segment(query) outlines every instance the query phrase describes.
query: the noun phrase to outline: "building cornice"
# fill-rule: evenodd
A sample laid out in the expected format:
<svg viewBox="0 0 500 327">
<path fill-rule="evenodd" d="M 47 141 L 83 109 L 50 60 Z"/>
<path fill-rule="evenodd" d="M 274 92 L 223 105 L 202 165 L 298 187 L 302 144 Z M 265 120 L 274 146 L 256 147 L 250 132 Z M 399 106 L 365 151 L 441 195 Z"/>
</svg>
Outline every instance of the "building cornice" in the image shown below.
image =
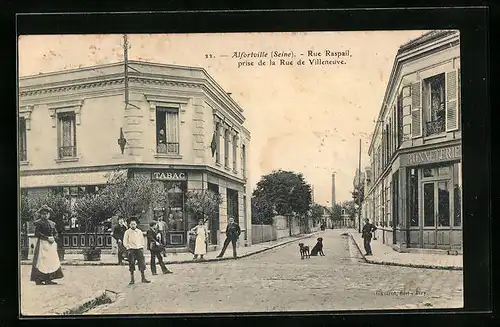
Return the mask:
<svg viewBox="0 0 500 327">
<path fill-rule="evenodd" d="M 240 120 L 244 118 L 242 114 L 243 110 L 214 79 L 208 73 L 204 68 L 169 65 L 137 61 L 129 61 L 129 66 L 135 69 L 129 71 L 129 83 L 150 84 L 188 88 L 202 88 L 212 97 L 216 99 L 227 110 Z M 120 68 L 125 64 L 122 62 L 117 63 L 42 74 L 21 77 L 19 85 L 20 97 L 37 96 L 55 93 L 74 91 L 80 91 L 100 87 L 106 87 L 124 83 L 124 73 Z M 69 80 L 60 77 L 71 74 L 76 74 L 75 78 Z M 166 74 L 162 74 L 161 69 L 171 71 Z M 180 74 L 174 74 L 177 70 Z M 188 75 L 185 72 L 193 72 Z M 157 68 L 159 71 L 152 71 Z M 197 72 L 199 76 L 195 76 Z"/>
<path fill-rule="evenodd" d="M 70 167 L 46 169 L 26 170 L 20 170 L 19 175 L 20 176 L 53 175 L 69 173 L 83 173 L 88 172 L 109 171 L 127 169 L 146 169 L 151 170 L 158 169 L 167 170 L 171 169 L 182 170 L 204 170 L 223 177 L 230 180 L 245 184 L 247 180 L 230 174 L 213 167 L 206 165 L 178 164 L 169 164 L 127 163 L 125 164 L 90 166 Z"/>
<path fill-rule="evenodd" d="M 420 37 L 411 41 L 400 47 L 394 61 L 390 76 L 379 113 L 371 140 L 368 153 L 370 154 L 373 150 L 373 144 L 379 130 L 387 109 L 391 104 L 387 102 L 396 86 L 400 86 L 401 73 L 402 67 L 409 62 L 411 62 L 441 51 L 446 50 L 460 44 L 459 33 L 454 31 L 439 31 L 434 33 L 427 33 Z M 432 38 L 427 36 L 433 34 Z M 415 42 L 420 39 L 422 41 Z"/>
</svg>

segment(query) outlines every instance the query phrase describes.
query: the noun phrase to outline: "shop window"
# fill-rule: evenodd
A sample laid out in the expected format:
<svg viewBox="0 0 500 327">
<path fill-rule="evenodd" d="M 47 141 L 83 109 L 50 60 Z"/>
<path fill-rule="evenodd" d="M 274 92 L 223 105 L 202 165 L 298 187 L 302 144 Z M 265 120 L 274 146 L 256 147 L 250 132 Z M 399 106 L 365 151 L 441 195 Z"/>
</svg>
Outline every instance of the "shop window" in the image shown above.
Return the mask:
<svg viewBox="0 0 500 327">
<path fill-rule="evenodd" d="M 423 171 L 423 177 L 433 177 L 437 176 L 436 171 L 436 169 L 434 168 L 424 168 Z"/>
<path fill-rule="evenodd" d="M 434 183 L 426 183 L 424 184 L 423 185 L 423 198 L 424 222 L 424 226 L 426 227 L 430 226 L 434 226 L 435 201 L 434 200 Z"/>
<path fill-rule="evenodd" d="M 424 99 L 423 103 L 426 120 L 425 128 L 427 136 L 442 133 L 445 131 L 445 73 L 425 79 L 424 82 L 424 93 L 423 95 Z"/>
<path fill-rule="evenodd" d="M 174 232 L 185 231 L 184 206 L 185 198 L 186 182 L 166 182 L 167 194 L 167 217 L 166 221 L 168 225 L 168 230 L 171 232 L 176 231 Z"/>
<path fill-rule="evenodd" d="M 157 153 L 162 154 L 179 154 L 179 129 L 178 110 L 174 108 L 157 107 L 156 114 L 157 149 Z"/>
<path fill-rule="evenodd" d="M 19 131 L 18 129 L 19 135 L 19 142 L 18 146 L 19 150 L 19 161 L 27 161 L 27 140 L 26 125 L 26 121 L 24 117 L 20 117 L 19 120 Z"/>
<path fill-rule="evenodd" d="M 408 179 L 409 183 L 409 201 L 408 199 L 409 207 L 409 226 L 414 227 L 419 226 L 419 210 L 418 199 L 419 201 L 418 194 L 418 173 L 416 169 L 410 169 Z"/>
<path fill-rule="evenodd" d="M 439 181 L 438 184 L 438 227 L 445 227 L 450 226 L 450 202 L 449 185 L 449 181 Z"/>
<path fill-rule="evenodd" d="M 59 136 L 58 141 L 59 157 L 60 159 L 67 158 L 76 157 L 77 150 L 76 149 L 76 139 L 75 116 L 75 112 L 64 112 L 58 114 L 58 118 Z"/>
<path fill-rule="evenodd" d="M 454 191 L 453 189 L 454 195 L 453 193 L 454 199 L 454 226 L 457 227 L 461 226 L 462 220 L 462 197 L 461 168 L 461 164 L 455 164 L 454 167 Z"/>
</svg>

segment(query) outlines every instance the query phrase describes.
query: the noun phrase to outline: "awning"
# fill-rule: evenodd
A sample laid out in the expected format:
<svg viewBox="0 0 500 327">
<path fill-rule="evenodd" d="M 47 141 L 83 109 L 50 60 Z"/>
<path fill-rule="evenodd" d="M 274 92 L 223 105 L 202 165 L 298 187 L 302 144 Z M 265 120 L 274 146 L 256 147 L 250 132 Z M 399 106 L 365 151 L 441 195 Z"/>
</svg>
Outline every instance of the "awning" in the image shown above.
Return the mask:
<svg viewBox="0 0 500 327">
<path fill-rule="evenodd" d="M 39 175 L 21 176 L 20 183 L 21 188 L 35 188 L 44 187 L 67 186 L 101 185 L 107 183 L 110 171 L 101 171 L 97 172 L 89 172 L 73 173 L 55 174 Z M 120 170 L 119 174 L 126 174 L 127 170 Z M 116 171 L 112 172 L 116 174 Z"/>
</svg>

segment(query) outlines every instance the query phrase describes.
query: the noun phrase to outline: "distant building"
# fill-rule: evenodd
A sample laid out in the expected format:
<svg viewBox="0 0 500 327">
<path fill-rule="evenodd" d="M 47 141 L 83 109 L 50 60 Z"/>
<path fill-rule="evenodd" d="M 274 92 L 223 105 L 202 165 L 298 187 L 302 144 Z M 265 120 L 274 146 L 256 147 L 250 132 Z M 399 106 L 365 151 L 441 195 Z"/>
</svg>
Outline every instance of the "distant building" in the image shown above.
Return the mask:
<svg viewBox="0 0 500 327">
<path fill-rule="evenodd" d="M 392 244 L 397 248 L 462 249 L 462 203 L 461 166 L 460 39 L 458 31 L 432 31 L 401 46 L 398 50 L 374 131 L 369 150 L 371 165 L 368 188 L 365 192 L 367 214 L 378 227 L 377 235 L 384 243 Z"/>
<path fill-rule="evenodd" d="M 129 105 L 124 105 L 124 62 L 29 76 L 20 78 L 19 93 L 19 151 L 21 192 L 42 193 L 52 190 L 63 193 L 72 204 L 81 194 L 95 191 L 107 183 L 106 173 L 119 170 L 130 178 L 141 176 L 163 182 L 169 195 L 168 200 L 163 206 L 152 208 L 140 216 L 140 227 L 145 230 L 151 220 L 163 217 L 168 224 L 167 246 L 187 250 L 187 231 L 197 223 L 185 209 L 186 192 L 190 190 L 209 189 L 221 194 L 223 200 L 218 215 L 209 222 L 211 244 L 220 244 L 223 239 L 228 216 L 233 216 L 243 229 L 241 242 L 251 242 L 250 196 L 247 185 L 250 133 L 244 126 L 243 110 L 204 69 L 136 61 L 130 61 L 128 85 L 129 91 Z M 64 239 L 66 248 L 79 248 L 90 242 L 79 235 L 68 233 Z M 108 233 L 94 240 L 101 247 L 110 247 L 112 242 Z M 126 142 L 122 153 L 117 141 L 122 135 Z"/>
</svg>

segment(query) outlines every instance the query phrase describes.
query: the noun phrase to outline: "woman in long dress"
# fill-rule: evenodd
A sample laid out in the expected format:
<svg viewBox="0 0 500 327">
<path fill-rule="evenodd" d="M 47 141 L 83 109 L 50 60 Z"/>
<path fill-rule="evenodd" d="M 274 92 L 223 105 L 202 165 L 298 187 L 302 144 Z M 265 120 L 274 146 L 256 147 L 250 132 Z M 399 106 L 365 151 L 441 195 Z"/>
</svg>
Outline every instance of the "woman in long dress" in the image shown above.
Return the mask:
<svg viewBox="0 0 500 327">
<path fill-rule="evenodd" d="M 52 209 L 46 205 L 44 205 L 36 212 L 40 215 L 41 219 L 35 221 L 35 235 L 38 239 L 35 248 L 32 266 L 31 277 L 31 281 L 34 281 L 38 285 L 51 285 L 58 284 L 52 281 L 55 279 L 59 279 L 64 277 L 62 272 L 58 254 L 56 241 L 58 234 L 54 222 L 49 219 Z"/>
<path fill-rule="evenodd" d="M 194 257 L 193 259 L 196 260 L 199 254 L 200 260 L 204 260 L 203 256 L 206 254 L 206 248 L 207 244 L 208 232 L 203 219 L 200 219 L 197 226 L 193 227 L 190 231 L 195 232 L 196 236 L 195 244 Z"/>
</svg>

